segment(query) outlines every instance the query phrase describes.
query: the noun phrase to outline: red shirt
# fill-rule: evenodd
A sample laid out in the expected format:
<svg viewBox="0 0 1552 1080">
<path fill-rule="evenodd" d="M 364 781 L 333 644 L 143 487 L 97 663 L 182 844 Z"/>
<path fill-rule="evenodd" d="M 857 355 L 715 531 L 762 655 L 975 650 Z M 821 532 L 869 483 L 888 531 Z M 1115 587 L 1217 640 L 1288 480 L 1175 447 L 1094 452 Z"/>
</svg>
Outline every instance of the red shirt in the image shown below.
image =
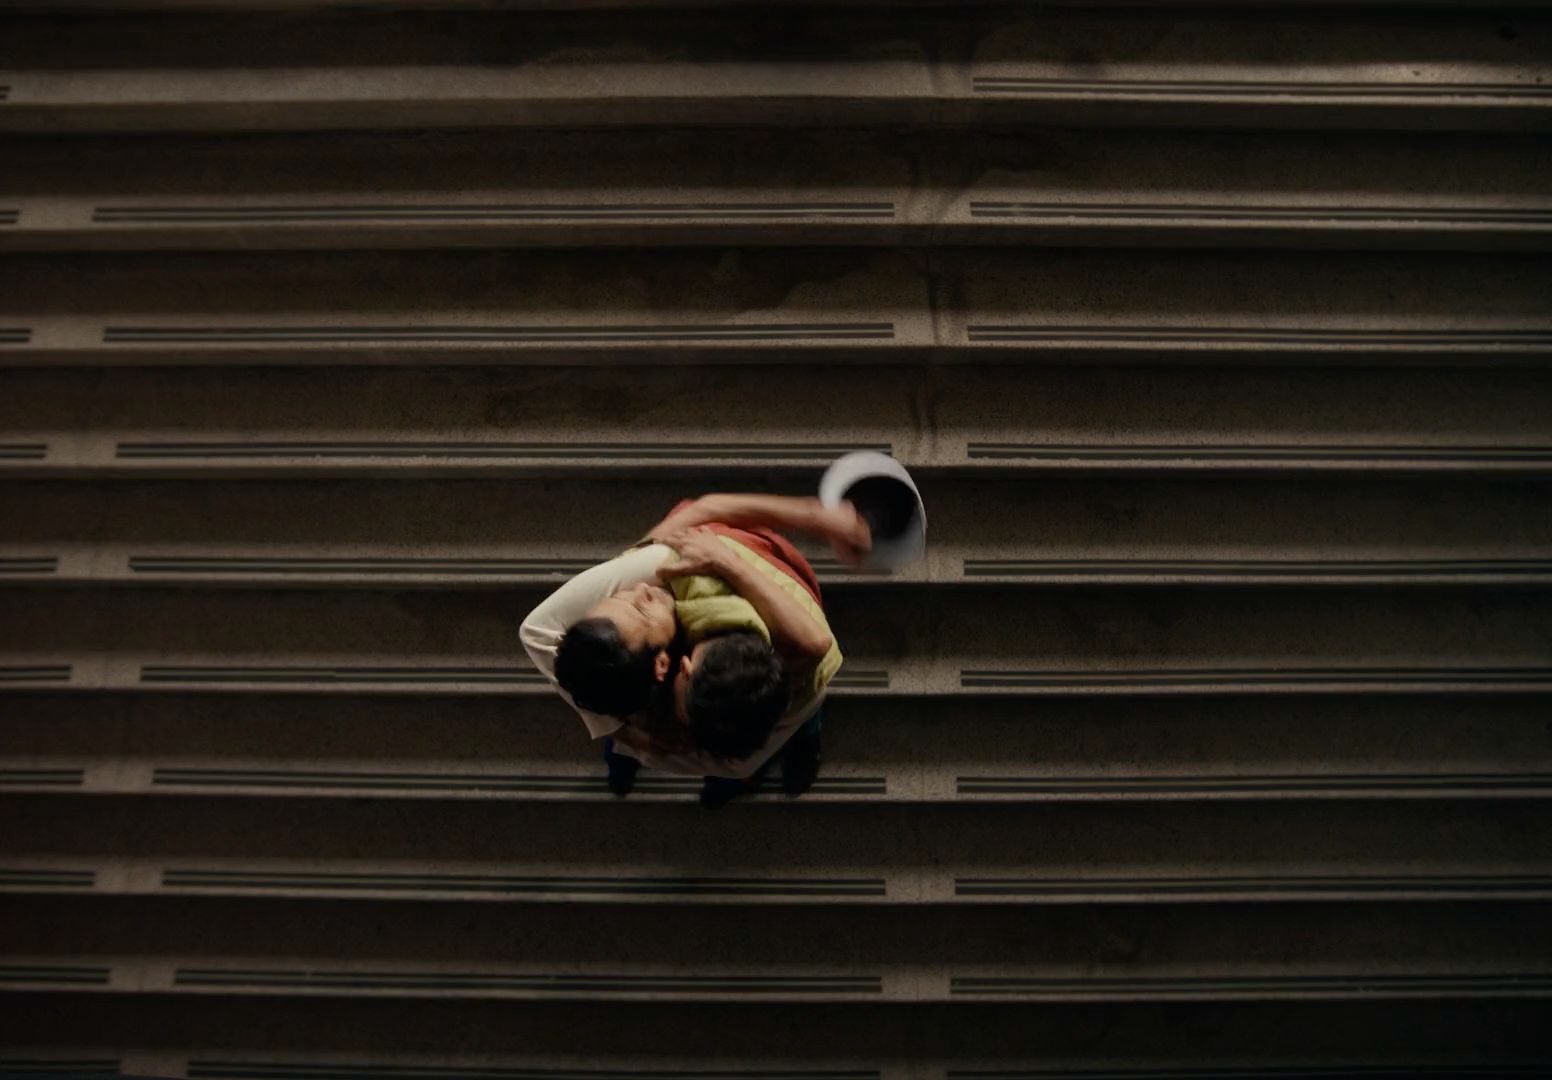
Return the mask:
<svg viewBox="0 0 1552 1080">
<path fill-rule="evenodd" d="M 789 540 L 773 530 L 765 527 L 742 528 L 719 523 L 709 523 L 706 527 L 718 534 L 729 537 L 758 554 L 804 587 L 818 604 L 822 605 L 821 591 L 816 575 L 810 564 Z M 676 513 L 694 501 L 687 499 L 677 504 L 670 513 Z"/>
</svg>

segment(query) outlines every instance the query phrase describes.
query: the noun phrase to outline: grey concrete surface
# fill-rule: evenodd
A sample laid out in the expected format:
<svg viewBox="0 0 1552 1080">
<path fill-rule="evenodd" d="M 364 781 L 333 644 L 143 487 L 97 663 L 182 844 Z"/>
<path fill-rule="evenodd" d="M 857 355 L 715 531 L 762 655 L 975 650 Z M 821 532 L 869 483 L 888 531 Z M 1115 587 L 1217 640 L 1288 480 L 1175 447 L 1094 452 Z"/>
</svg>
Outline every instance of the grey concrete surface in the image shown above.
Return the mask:
<svg viewBox="0 0 1552 1080">
<path fill-rule="evenodd" d="M 210 255 L 19 256 L 7 261 L 17 283 L 0 302 L 0 322 L 16 340 L 0 346 L 0 361 L 8 365 L 228 363 L 578 363 L 796 360 L 822 363 L 846 359 L 1023 362 L 1036 358 L 1106 360 L 1280 358 L 1333 362 L 1392 358 L 1466 363 L 1497 359 L 1544 361 L 1552 347 L 1552 323 L 1545 304 L 1552 282 L 1546 259 L 1516 256 L 1421 260 L 1409 255 L 1206 252 L 1102 252 L 1020 253 L 997 248 L 929 252 L 736 250 L 664 252 L 274 254 L 260 261 Z"/>
<path fill-rule="evenodd" d="M 498 139 L 466 133 L 354 134 L 15 140 L 0 188 L 0 212 L 15 218 L 0 234 L 0 250 L 271 249 L 855 244 L 868 246 L 966 244 L 1261 246 L 1403 249 L 1546 249 L 1552 236 L 1552 202 L 1544 192 L 1552 155 L 1543 139 L 1471 136 L 1166 131 L 1144 140 L 1097 131 L 899 133 L 807 130 L 519 132 Z"/>
<path fill-rule="evenodd" d="M 1552 574 L 1552 503 L 1547 482 L 1373 477 L 1047 478 L 1028 480 L 928 473 L 921 479 L 932 510 L 932 541 L 925 561 L 894 574 L 851 571 L 818 544 L 805 543 L 827 589 L 875 591 L 902 583 L 1039 585 L 1244 584 L 1545 585 Z M 216 588 L 361 586 L 476 590 L 552 585 L 623 550 L 682 497 L 728 486 L 703 475 L 697 484 L 671 480 L 254 480 L 239 484 L 200 480 L 115 480 L 53 485 L 31 480 L 0 484 L 0 517 L 12 522 L 0 544 L 0 575 L 9 583 L 163 585 Z M 802 495 L 805 487 L 796 478 L 775 491 Z M 1465 499 L 1474 507 L 1469 516 L 1454 509 Z"/>
<path fill-rule="evenodd" d="M 1502 21 L 1466 13 L 1399 19 L 1387 13 L 1179 14 L 1124 10 L 1114 12 L 761 13 L 730 24 L 721 13 L 682 13 L 668 23 L 650 14 L 517 16 L 485 12 L 299 16 L 283 19 L 239 15 L 109 16 L 73 21 L 66 32 L 45 18 L 11 15 L 7 109 L 0 111 L 0 131 L 45 132 L 714 124 L 858 125 L 1079 123 L 1467 130 L 1546 130 L 1552 98 L 1543 16 L 1516 16 L 1505 35 Z"/>
<path fill-rule="evenodd" d="M 303 477 L 321 480 L 468 476 L 648 479 L 686 491 L 710 482 L 811 488 L 827 463 L 848 449 L 885 449 L 915 469 L 1022 477 L 1053 473 L 1514 472 L 1545 476 L 1552 457 L 1552 381 L 1542 369 L 1274 368 L 1263 362 L 1242 367 L 978 366 L 972 368 L 791 365 L 776 369 L 806 393 L 802 408 L 769 409 L 774 369 L 754 364 L 709 370 L 692 365 L 568 369 L 132 370 L 9 373 L 0 419 L 14 445 L 35 447 L 0 461 L 11 477 Z M 716 393 L 716 410 L 686 410 L 685 394 Z M 630 517 L 606 527 L 619 537 L 640 526 Z"/>
<path fill-rule="evenodd" d="M 627 805 L 568 804 L 565 818 L 594 838 L 582 849 L 573 836 L 550 828 L 557 810 L 544 804 L 217 797 L 166 799 L 103 795 L 77 799 L 17 793 L 1 807 L 10 833 L 3 862 L 7 871 L 95 874 L 90 884 L 8 882 L 8 891 L 328 897 L 491 904 L 593 902 L 635 904 L 647 899 L 683 906 L 687 917 L 705 904 L 786 905 L 950 903 L 964 907 L 1116 904 L 1365 903 L 1545 900 L 1549 894 L 1547 820 L 1552 804 L 1545 800 L 1256 802 L 1233 807 L 1198 802 L 941 805 L 930 815 L 911 803 L 754 802 L 736 810 L 736 833 L 688 800 Z"/>
<path fill-rule="evenodd" d="M 1534 920 L 1535 905 L 1504 905 L 1461 912 L 1436 905 L 1329 905 L 1290 923 L 1290 909 L 1258 904 L 1223 912 L 1200 907 L 1062 908 L 1034 911 L 1007 906 L 977 913 L 977 934 L 963 933 L 962 912 L 948 905 L 899 905 L 870 912 L 865 921 L 841 904 L 807 912 L 802 939 L 749 907 L 722 906 L 687 924 L 665 906 L 515 905 L 454 915 L 440 905 L 343 902 L 322 908 L 304 901 L 188 897 L 168 902 L 128 897 L 2 898 L 0 944 L 46 990 L 50 971 L 108 969 L 104 983 L 59 982 L 54 991 L 267 994 L 629 1001 L 647 996 L 694 1001 L 790 999 L 918 1002 L 1013 997 L 1032 1000 L 1179 1000 L 1426 997 L 1450 990 L 1461 996 L 1541 997 L 1551 976 L 1530 957 L 1547 955 L 1550 929 Z M 1276 965 L 1254 960 L 1255 944 L 1276 937 L 1282 956 Z M 628 961 L 620 958 L 618 940 L 597 930 L 605 919 L 619 936 L 639 942 Z"/>
<path fill-rule="evenodd" d="M 830 624 L 849 652 L 836 691 L 897 695 L 1226 693 L 1245 686 L 1270 692 L 1390 692 L 1407 689 L 1543 692 L 1552 681 L 1552 612 L 1543 593 L 1506 590 L 1425 594 L 1353 587 L 1334 595 L 1314 591 L 1049 589 L 1035 593 L 966 585 L 953 593 L 904 587 L 831 598 Z M 0 616 L 3 670 L 14 684 L 59 683 L 78 690 L 213 687 L 249 691 L 269 685 L 308 691 L 547 693 L 547 686 L 517 651 L 517 624 L 545 590 L 532 588 L 494 593 L 224 591 L 146 590 L 17 591 Z"/>
<path fill-rule="evenodd" d="M 311 4 L 311 0 L 88 0 L 68 7 L 0 2 L 0 1001 L 0 1069 L 236 1078 L 459 1080 L 1203 1080 L 1204 1075 L 1531 1077 L 1548 1071 L 1552 885 L 1552 404 L 1547 123 L 1552 75 L 1546 6 L 1402 3 L 851 5 L 713 2 Z M 829 706 L 821 780 L 800 800 L 769 791 L 709 815 L 694 805 L 697 778 L 646 774 L 625 804 L 606 794 L 595 749 L 518 650 L 520 617 L 567 573 L 623 547 L 679 495 L 741 487 L 801 494 L 838 452 L 885 448 L 917 470 L 933 516 L 929 559 L 893 579 L 817 562 L 847 662 Z"/>
<path fill-rule="evenodd" d="M 687 1010 L 675 1003 L 624 1010 L 616 1003 L 418 1002 L 412 1010 L 397 1002 L 104 996 L 78 999 L 69 1019 L 92 1024 L 101 1045 L 131 1047 L 98 1056 L 169 1075 L 261 1077 L 377 1076 L 410 1077 L 427 1069 L 454 1076 L 565 1078 L 582 1068 L 602 1080 L 680 1069 L 685 1059 L 668 1049 L 694 1036 L 703 1050 L 694 1060 L 701 1070 L 772 1080 L 911 1080 L 995 1076 L 1092 1080 L 1097 1075 L 1137 1080 L 1190 1077 L 1203 1026 L 1223 1031 L 1223 1051 L 1241 1061 L 1276 1056 L 1282 1076 L 1306 1079 L 1341 1075 L 1315 1061 L 1379 1054 L 1402 1063 L 1432 1062 L 1439 1075 L 1486 1080 L 1535 1076 L 1546 1045 L 1541 1002 L 1354 1002 L 1337 1007 L 1299 1002 L 1115 1005 L 988 1004 L 969 1011 L 961 1004 L 897 1007 L 851 1003 L 813 1007 L 726 1003 Z M 0 1022 L 26 1039 L 22 1046 L 54 1049 L 69 1044 L 61 1009 L 46 999 L 19 1002 Z M 273 1050 L 254 1049 L 255 1025 L 266 1015 L 276 1022 Z M 774 1049 L 748 1053 L 751 1039 Z M 591 1048 L 586 1056 L 571 1052 L 580 1040 Z M 1007 1065 L 1036 1059 L 1040 1068 Z"/>
<path fill-rule="evenodd" d="M 1082 801 L 1113 802 L 1375 799 L 1535 799 L 1545 797 L 1552 760 L 1542 701 L 1526 697 L 1397 696 L 1385 699 L 1242 696 L 1181 698 L 837 700 L 831 707 L 826 770 L 806 802 Z M 405 800 L 608 801 L 593 747 L 565 709 L 549 699 L 201 694 L 28 695 L 13 691 L 1 700 L 7 720 L 6 753 L 0 757 L 0 783 L 6 792 L 121 794 L 174 798 L 190 795 L 285 799 L 374 797 Z M 647 772 L 632 800 L 682 799 L 695 789 L 695 780 Z M 774 790 L 758 799 L 784 801 Z"/>
</svg>

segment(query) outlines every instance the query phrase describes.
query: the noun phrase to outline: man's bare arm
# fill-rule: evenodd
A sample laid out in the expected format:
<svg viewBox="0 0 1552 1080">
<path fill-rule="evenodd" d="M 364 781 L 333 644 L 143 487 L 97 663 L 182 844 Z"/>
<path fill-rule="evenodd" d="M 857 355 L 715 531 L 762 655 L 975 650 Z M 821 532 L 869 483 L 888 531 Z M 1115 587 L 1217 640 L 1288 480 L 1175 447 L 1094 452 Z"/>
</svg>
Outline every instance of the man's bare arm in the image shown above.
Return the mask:
<svg viewBox="0 0 1552 1080">
<path fill-rule="evenodd" d="M 823 506 L 817 498 L 744 494 L 717 493 L 702 496 L 664 520 L 648 534 L 650 538 L 661 541 L 667 536 L 688 529 L 716 523 L 737 527 L 765 527 L 777 530 L 802 532 L 829 540 L 838 557 L 855 564 L 871 548 L 871 536 L 867 525 L 849 502 L 830 508 Z"/>
</svg>

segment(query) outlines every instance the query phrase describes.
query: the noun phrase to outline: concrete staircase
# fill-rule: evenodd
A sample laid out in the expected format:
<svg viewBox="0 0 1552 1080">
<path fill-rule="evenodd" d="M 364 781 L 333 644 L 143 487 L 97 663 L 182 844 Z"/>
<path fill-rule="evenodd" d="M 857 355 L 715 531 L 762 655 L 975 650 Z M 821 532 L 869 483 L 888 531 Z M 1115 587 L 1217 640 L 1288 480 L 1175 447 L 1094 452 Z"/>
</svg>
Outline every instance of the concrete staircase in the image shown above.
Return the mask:
<svg viewBox="0 0 1552 1080">
<path fill-rule="evenodd" d="M 1086 1080 L 1545 1076 L 1552 1068 L 1552 78 L 1552 11 L 1471 3 L 1013 4 L 398 0 L 0 0 L 0 1072 L 243 1080 Z M 617 551 L 682 495 L 723 488 L 808 492 L 830 458 L 856 447 L 888 450 L 917 471 L 932 512 L 930 559 L 894 578 L 816 560 L 848 662 L 831 699 L 823 777 L 800 801 L 765 793 L 711 815 L 694 805 L 695 779 L 647 775 L 623 805 L 610 798 L 580 726 L 528 666 L 515 637 L 525 611 L 566 576 Z"/>
</svg>

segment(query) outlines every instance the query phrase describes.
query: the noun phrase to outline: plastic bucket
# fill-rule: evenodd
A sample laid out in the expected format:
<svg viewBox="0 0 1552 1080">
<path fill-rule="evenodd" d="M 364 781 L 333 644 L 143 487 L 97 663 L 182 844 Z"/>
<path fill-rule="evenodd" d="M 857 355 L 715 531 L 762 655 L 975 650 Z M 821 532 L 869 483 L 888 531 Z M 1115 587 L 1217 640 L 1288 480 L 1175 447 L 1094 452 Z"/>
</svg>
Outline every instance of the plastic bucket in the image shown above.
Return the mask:
<svg viewBox="0 0 1552 1080">
<path fill-rule="evenodd" d="M 926 544 L 926 513 L 919 491 L 906 469 L 889 455 L 873 451 L 859 451 L 841 457 L 827 469 L 821 480 L 818 496 L 823 506 L 832 507 L 846 500 L 851 501 L 872 530 L 872 548 L 866 559 L 866 566 L 894 569 L 924 556 Z"/>
</svg>

